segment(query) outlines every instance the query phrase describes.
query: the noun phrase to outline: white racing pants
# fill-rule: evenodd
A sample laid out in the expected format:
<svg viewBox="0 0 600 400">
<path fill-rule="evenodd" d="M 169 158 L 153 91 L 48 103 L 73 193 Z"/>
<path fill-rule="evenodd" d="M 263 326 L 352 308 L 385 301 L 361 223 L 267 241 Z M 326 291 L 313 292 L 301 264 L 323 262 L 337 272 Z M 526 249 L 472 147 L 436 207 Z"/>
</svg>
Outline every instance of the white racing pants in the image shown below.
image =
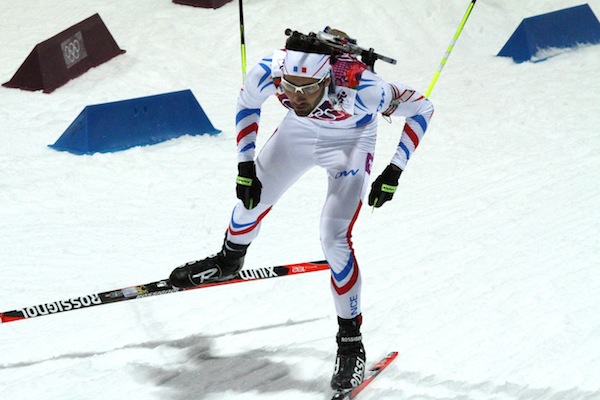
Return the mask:
<svg viewBox="0 0 600 400">
<path fill-rule="evenodd" d="M 361 314 L 361 278 L 358 264 L 355 258 L 351 239 L 353 226 L 357 218 L 368 187 L 368 181 L 375 147 L 377 119 L 363 127 L 338 129 L 323 126 L 308 118 L 300 118 L 290 111 L 275 132 L 268 140 L 255 160 L 257 175 L 263 186 L 259 204 L 251 210 L 247 210 L 240 201 L 234 208 L 227 233 L 227 240 L 237 244 L 249 244 L 257 237 L 263 219 L 286 190 L 307 171 L 316 165 L 326 169 L 328 177 L 327 194 L 320 221 L 320 237 L 322 248 L 331 270 L 331 288 L 338 317 L 349 319 Z"/>
</svg>

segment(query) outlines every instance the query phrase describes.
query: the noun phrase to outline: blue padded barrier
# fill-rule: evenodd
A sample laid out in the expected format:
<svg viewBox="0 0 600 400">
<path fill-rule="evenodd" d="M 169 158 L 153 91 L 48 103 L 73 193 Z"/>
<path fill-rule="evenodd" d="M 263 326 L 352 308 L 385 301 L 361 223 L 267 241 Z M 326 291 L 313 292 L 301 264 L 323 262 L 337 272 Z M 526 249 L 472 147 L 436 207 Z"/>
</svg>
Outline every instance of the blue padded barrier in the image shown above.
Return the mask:
<svg viewBox="0 0 600 400">
<path fill-rule="evenodd" d="M 198 102 L 190 90 L 169 93 L 108 103 L 87 106 L 54 144 L 49 146 L 57 150 L 67 151 L 76 154 L 92 154 L 98 152 L 111 152 L 123 150 L 136 146 L 154 144 L 184 135 L 217 134 L 221 131 L 214 128 Z"/>
<path fill-rule="evenodd" d="M 498 54 L 498 56 L 511 57 L 517 63 L 528 61 L 542 61 L 553 55 L 561 53 L 561 49 L 571 48 L 583 44 L 600 44 L 600 23 L 587 3 L 582 5 L 535 16 L 523 20 Z"/>
</svg>

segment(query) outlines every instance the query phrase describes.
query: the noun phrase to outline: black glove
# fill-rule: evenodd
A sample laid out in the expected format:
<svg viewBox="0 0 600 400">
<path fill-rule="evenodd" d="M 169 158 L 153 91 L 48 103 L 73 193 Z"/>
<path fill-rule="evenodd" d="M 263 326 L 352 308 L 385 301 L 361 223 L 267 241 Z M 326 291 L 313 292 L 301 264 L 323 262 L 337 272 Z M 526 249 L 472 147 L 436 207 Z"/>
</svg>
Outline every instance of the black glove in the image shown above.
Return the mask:
<svg viewBox="0 0 600 400">
<path fill-rule="evenodd" d="M 236 180 L 236 192 L 237 196 L 243 203 L 245 208 L 250 210 L 256 206 L 260 202 L 260 198 L 262 187 L 261 183 L 256 176 L 255 162 L 251 161 L 246 162 L 242 162 L 238 164 L 238 170 L 239 174 Z"/>
<path fill-rule="evenodd" d="M 381 207 L 386 201 L 391 200 L 397 188 L 399 178 L 402 172 L 400 168 L 393 164 L 389 164 L 385 169 L 380 176 L 376 178 L 372 185 L 371 191 L 369 195 L 368 202 L 369 206 L 373 206 L 377 208 Z"/>
</svg>

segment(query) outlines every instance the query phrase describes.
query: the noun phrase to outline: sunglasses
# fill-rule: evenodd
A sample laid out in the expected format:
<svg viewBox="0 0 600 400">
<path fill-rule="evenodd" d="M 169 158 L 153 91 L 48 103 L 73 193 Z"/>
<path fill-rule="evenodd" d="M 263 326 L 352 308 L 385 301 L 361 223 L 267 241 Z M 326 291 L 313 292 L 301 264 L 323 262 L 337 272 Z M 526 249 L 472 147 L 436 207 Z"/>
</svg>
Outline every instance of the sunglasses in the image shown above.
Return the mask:
<svg viewBox="0 0 600 400">
<path fill-rule="evenodd" d="M 328 76 L 326 75 L 317 82 L 305 85 L 298 86 L 288 81 L 282 77 L 280 83 L 284 91 L 295 93 L 299 92 L 299 93 L 307 95 L 311 95 L 319 91 L 322 84 Z"/>
</svg>

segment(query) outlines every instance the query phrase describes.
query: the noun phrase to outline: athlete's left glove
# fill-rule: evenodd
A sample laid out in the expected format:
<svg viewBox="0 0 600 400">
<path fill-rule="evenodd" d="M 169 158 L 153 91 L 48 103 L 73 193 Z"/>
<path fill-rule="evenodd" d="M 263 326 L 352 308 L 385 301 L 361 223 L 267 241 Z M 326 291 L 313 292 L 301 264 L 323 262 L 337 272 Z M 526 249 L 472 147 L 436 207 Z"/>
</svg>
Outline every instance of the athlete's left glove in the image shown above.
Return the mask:
<svg viewBox="0 0 600 400">
<path fill-rule="evenodd" d="M 238 171 L 239 173 L 236 180 L 236 192 L 237 196 L 243 203 L 245 208 L 250 210 L 256 206 L 260 201 L 262 185 L 256 176 L 256 171 L 255 164 L 252 160 L 247 162 L 242 162 L 238 163 Z"/>
<path fill-rule="evenodd" d="M 377 208 L 381 207 L 386 202 L 392 198 L 397 188 L 399 178 L 402 172 L 400 168 L 393 164 L 389 164 L 382 173 L 373 183 L 369 196 L 368 201 L 369 206 L 373 206 Z"/>
</svg>

